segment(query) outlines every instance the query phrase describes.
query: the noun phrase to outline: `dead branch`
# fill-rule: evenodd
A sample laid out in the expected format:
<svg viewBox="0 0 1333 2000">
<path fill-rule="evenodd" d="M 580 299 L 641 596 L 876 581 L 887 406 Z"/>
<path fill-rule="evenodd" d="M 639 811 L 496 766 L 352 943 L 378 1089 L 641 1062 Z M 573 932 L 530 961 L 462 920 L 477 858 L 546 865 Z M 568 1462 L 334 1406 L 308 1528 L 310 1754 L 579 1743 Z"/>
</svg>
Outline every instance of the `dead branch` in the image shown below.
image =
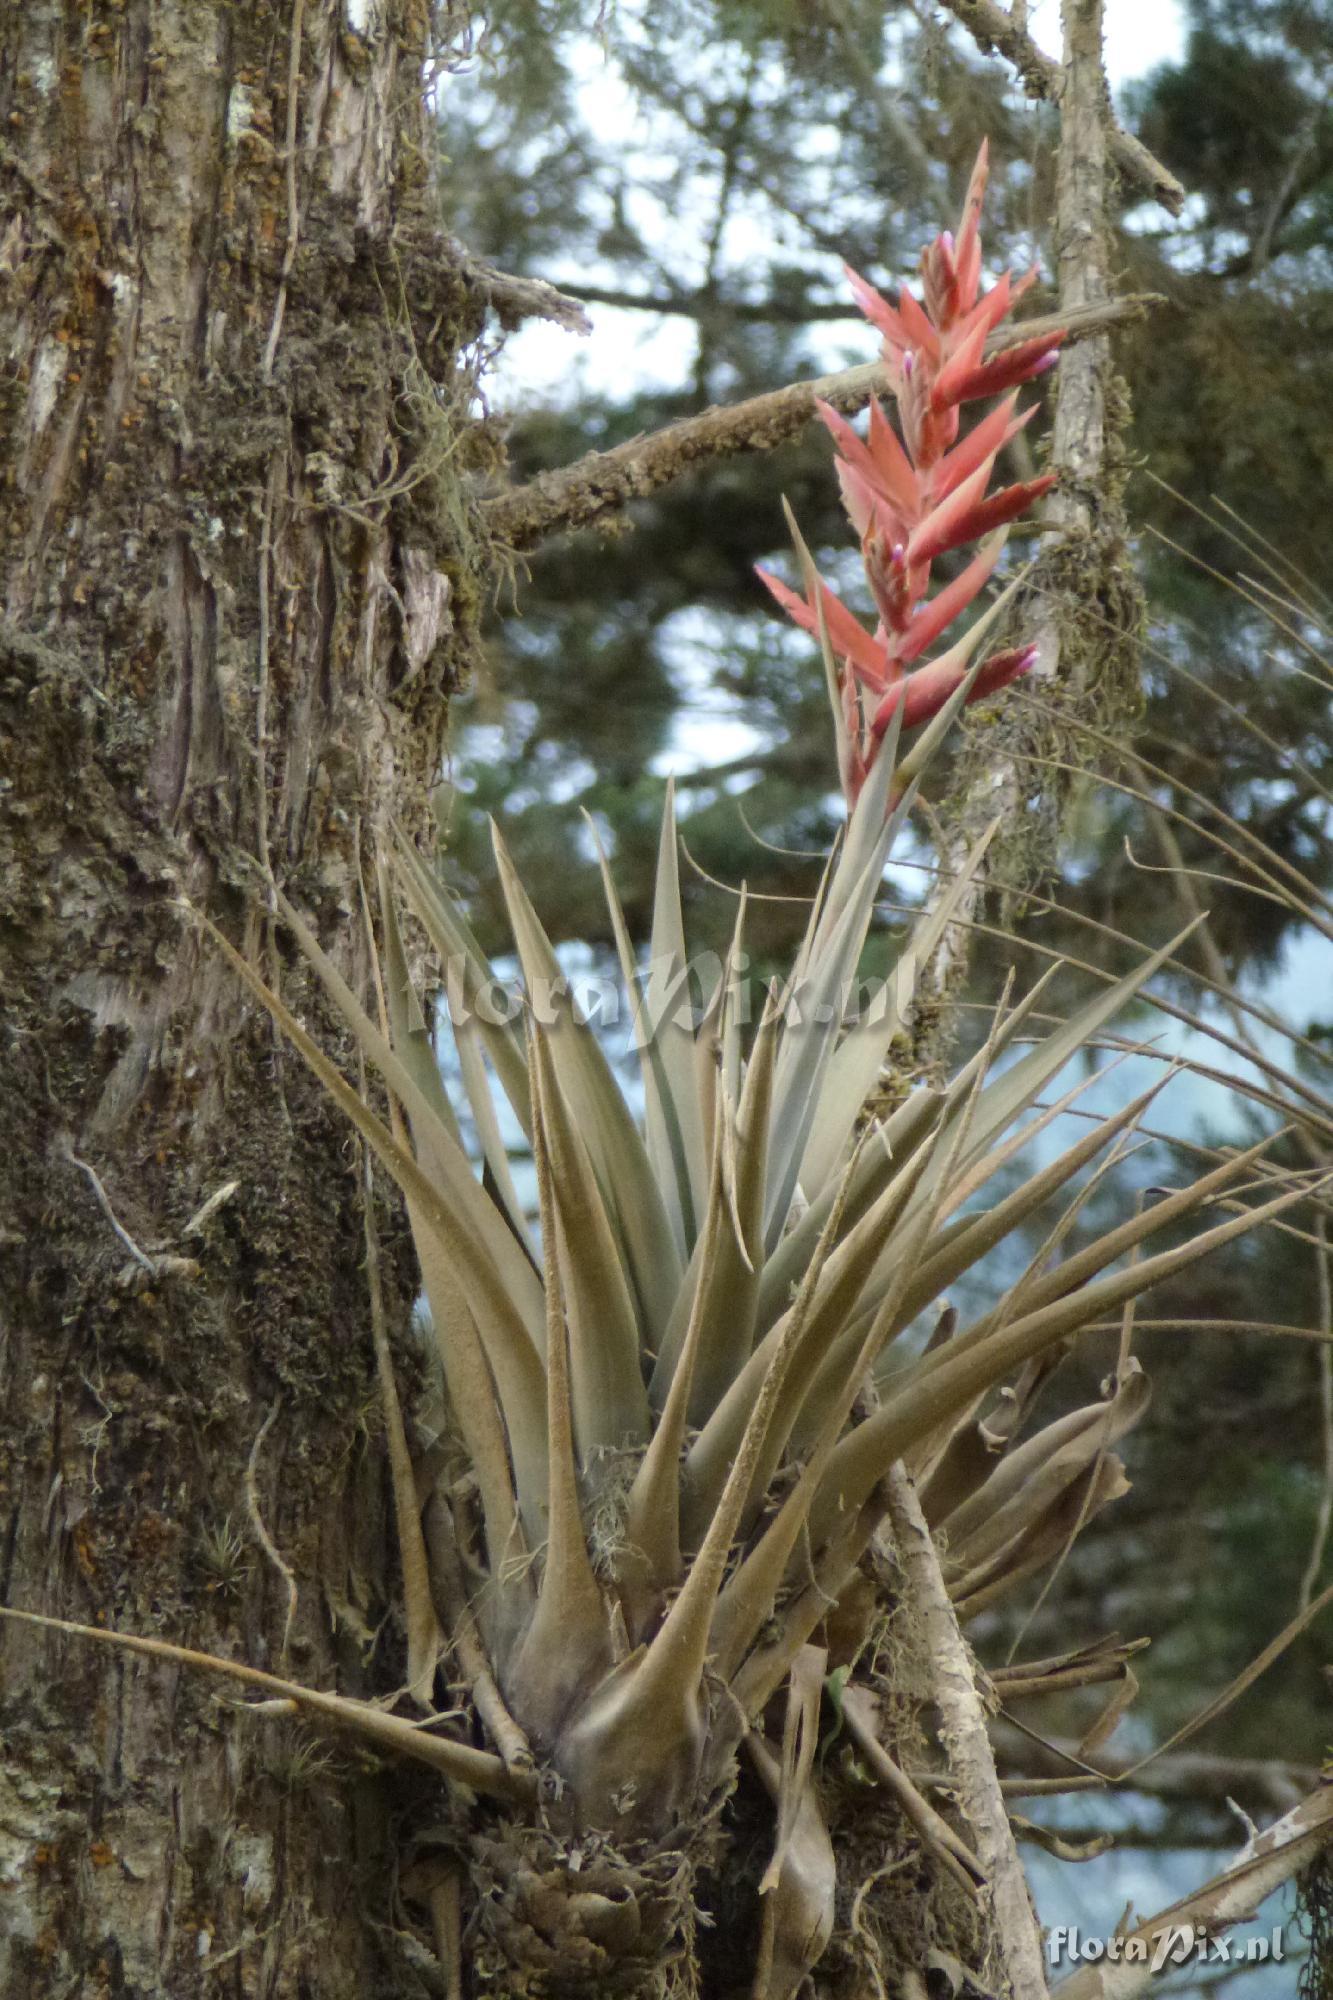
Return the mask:
<svg viewBox="0 0 1333 2000">
<path fill-rule="evenodd" d="M 1089 1789 L 1098 1781 L 1089 1773 L 1090 1764 L 1110 1788 L 1179 1803 L 1217 1806 L 1234 1797 L 1251 1810 L 1286 1812 L 1319 1781 L 1317 1769 L 1278 1758 L 1239 1758 L 1180 1751 L 1163 1757 L 1120 1784 L 1132 1761 L 1128 1756 L 1101 1751 L 1094 1759 L 1078 1758 L 1076 1744 L 1059 1740 L 1044 1744 L 999 1722 L 992 1725 L 992 1737 L 1008 1795 L 1020 1795 L 1026 1779 L 1042 1787 L 1077 1777 L 1080 1789 Z"/>
<path fill-rule="evenodd" d="M 304 1686 L 238 1661 L 150 1638 L 0 1606 L 0 1618 L 229 1679 L 262 1692 L 270 1699 L 242 1706 L 243 1712 L 263 1716 L 299 1712 L 319 1725 L 355 1735 L 387 1754 L 426 1764 L 450 1779 L 491 1797 L 531 1803 L 539 1793 L 536 1774 L 509 1771 L 499 1757 L 466 1743 L 431 1734 L 428 1729 L 368 1702 Z"/>
<path fill-rule="evenodd" d="M 1127 2000 L 1150 1987 L 1159 1968 L 1181 1961 L 1171 1956 L 1174 1947 L 1183 1957 L 1200 1937 L 1212 1938 L 1252 1916 L 1267 1896 L 1307 1867 L 1333 1838 L 1333 1784 L 1323 1783 L 1280 1821 L 1250 1838 L 1230 1868 L 1207 1882 L 1201 1889 L 1134 1929 L 1125 1940 L 1141 1941 L 1142 1956 L 1129 1957 L 1122 1947 L 1118 1963 L 1086 1964 L 1054 1990 L 1053 2000 Z"/>
<path fill-rule="evenodd" d="M 565 280 L 563 296 L 578 302 L 695 320 L 715 319 L 724 314 L 727 320 L 742 324 L 803 325 L 826 322 L 860 322 L 855 305 L 846 300 L 814 301 L 795 299 L 752 299 L 732 298 L 707 290 L 647 292 L 588 282 Z"/>
<path fill-rule="evenodd" d="M 1060 100 L 1060 137 L 1056 184 L 1055 249 L 1060 306 L 1069 314 L 1093 309 L 1109 301 L 1111 247 L 1108 220 L 1108 155 L 1112 150 L 1108 92 L 1103 65 L 1103 0 L 1063 0 L 1064 59 Z M 1052 429 L 1051 463 L 1061 471 L 1061 485 L 1051 504 L 1051 513 L 1062 527 L 1092 534 L 1107 505 L 1108 396 L 1110 367 L 1110 339 L 1096 335 L 1061 365 Z M 1035 634 L 1042 648 L 1041 665 L 1054 673 L 1060 649 L 1057 632 Z"/>
<path fill-rule="evenodd" d="M 1047 2000 L 1041 1942 L 990 1747 L 987 1714 L 947 1590 L 932 1537 L 910 1478 L 899 1463 L 887 1476 L 890 1518 L 903 1578 L 904 1597 L 925 1638 L 925 1653 L 932 1666 L 932 1691 L 940 1717 L 940 1733 L 960 1809 L 975 1832 L 975 1855 L 986 1877 L 985 1898 L 991 1914 L 996 1955 L 1005 1975 L 1004 1988 L 1017 2000 Z"/>
<path fill-rule="evenodd" d="M 579 297 L 570 296 L 543 280 L 506 273 L 463 254 L 461 259 L 465 275 L 471 285 L 482 293 L 506 331 L 514 331 L 525 319 L 540 318 L 584 337 L 591 332 L 591 323 Z"/>
<path fill-rule="evenodd" d="M 1011 12 L 995 0 L 943 0 L 947 8 L 967 30 L 983 54 L 999 53 L 1011 63 L 1021 78 L 1028 97 L 1058 102 L 1064 77 L 1060 63 L 1043 52 Z M 1126 178 L 1141 187 L 1172 215 L 1180 215 L 1187 192 L 1173 174 L 1132 134 L 1112 123 L 1108 134 L 1110 149 L 1117 167 Z"/>
<path fill-rule="evenodd" d="M 646 497 L 703 463 L 742 452 L 770 450 L 795 438 L 814 416 L 816 400 L 824 400 L 845 414 L 856 412 L 889 386 L 882 366 L 877 362 L 780 388 L 732 405 L 715 407 L 603 453 L 593 453 L 490 500 L 485 511 L 494 540 L 517 552 L 528 550 L 552 534 L 604 524 L 636 499 Z M 1030 319 L 999 330 L 986 345 L 988 356 L 1020 341 L 1067 327 L 1069 345 L 1138 318 L 1163 301 L 1153 293 L 1115 299 L 1091 309 Z"/>
</svg>

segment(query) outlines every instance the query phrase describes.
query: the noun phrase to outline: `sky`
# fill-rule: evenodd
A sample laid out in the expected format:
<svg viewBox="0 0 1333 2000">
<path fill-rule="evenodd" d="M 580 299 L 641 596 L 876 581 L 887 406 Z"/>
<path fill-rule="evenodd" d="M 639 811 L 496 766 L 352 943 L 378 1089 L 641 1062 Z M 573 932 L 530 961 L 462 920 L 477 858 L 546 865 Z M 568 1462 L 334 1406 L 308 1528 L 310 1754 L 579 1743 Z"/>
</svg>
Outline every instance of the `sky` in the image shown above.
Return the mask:
<svg viewBox="0 0 1333 2000">
<path fill-rule="evenodd" d="M 622 383 L 680 379 L 693 348 L 693 329 L 686 323 L 597 305 L 590 310 L 594 331 L 585 340 L 533 321 L 508 340 L 492 371 L 493 397 L 498 404 L 568 400 L 577 395 L 576 381 L 606 379 L 608 372 Z M 1106 0 L 1104 45 L 1107 73 L 1113 92 L 1183 53 L 1186 26 L 1179 0 Z M 587 93 L 596 108 L 595 127 L 605 135 L 623 130 L 628 141 L 634 137 L 634 100 L 618 78 L 606 73 L 601 53 L 590 44 Z M 1029 30 L 1046 53 L 1058 55 L 1061 43 L 1060 0 L 1029 0 Z M 829 340 L 837 342 L 838 329 L 830 328 Z M 860 325 L 854 313 L 849 313 L 849 325 Z"/>
<path fill-rule="evenodd" d="M 626 392 L 685 380 L 695 351 L 696 331 L 691 321 L 594 304 L 589 310 L 593 331 L 585 339 L 534 321 L 509 339 L 492 369 L 491 400 L 498 407 L 572 403 L 588 388 L 612 379 Z M 657 776 L 682 775 L 744 755 L 754 742 L 753 730 L 735 703 L 712 684 L 710 648 L 699 643 L 698 613 L 688 613 L 672 637 L 674 668 L 683 697 L 672 744 L 654 764 Z M 1114 90 L 1183 53 L 1185 22 L 1178 0 L 1106 0 L 1105 48 L 1108 78 Z M 643 143 L 645 132 L 634 96 L 608 65 L 599 45 L 589 41 L 585 87 L 591 124 L 605 136 L 622 134 L 628 147 Z M 833 370 L 857 358 L 865 336 L 864 324 L 849 303 L 848 320 L 813 328 L 809 345 L 818 367 Z M 1047 53 L 1058 54 L 1061 40 L 1060 0 L 1030 0 L 1029 29 Z M 732 263 L 746 255 L 746 233 L 761 226 L 742 214 L 733 221 L 727 241 Z M 764 257 L 772 246 L 760 235 L 753 246 Z M 554 268 L 547 275 L 559 285 L 563 274 Z"/>
<path fill-rule="evenodd" d="M 1107 0 L 1104 43 L 1107 74 L 1114 91 L 1163 62 L 1177 59 L 1183 51 L 1185 29 L 1182 12 L 1175 0 Z M 1058 54 L 1060 46 L 1060 0 L 1032 0 L 1029 10 L 1029 27 L 1037 42 L 1050 54 Z"/>
</svg>

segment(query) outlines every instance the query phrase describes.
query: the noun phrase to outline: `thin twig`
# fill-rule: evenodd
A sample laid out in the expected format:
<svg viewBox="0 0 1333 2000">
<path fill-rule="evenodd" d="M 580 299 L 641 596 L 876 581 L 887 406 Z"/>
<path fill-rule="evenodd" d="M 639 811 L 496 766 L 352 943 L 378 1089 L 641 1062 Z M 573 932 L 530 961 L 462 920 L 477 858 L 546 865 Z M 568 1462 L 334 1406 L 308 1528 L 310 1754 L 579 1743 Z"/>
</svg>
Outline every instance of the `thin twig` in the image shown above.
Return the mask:
<svg viewBox="0 0 1333 2000">
<path fill-rule="evenodd" d="M 155 1660 L 210 1673 L 265 1692 L 266 1700 L 239 1704 L 240 1713 L 263 1716 L 299 1711 L 328 1727 L 353 1733 L 385 1753 L 427 1764 L 447 1777 L 491 1797 L 530 1802 L 536 1797 L 536 1780 L 509 1773 L 499 1758 L 472 1745 L 431 1734 L 429 1730 L 372 1704 L 303 1685 L 235 1660 L 151 1638 L 0 1606 L 0 1618 Z"/>
<path fill-rule="evenodd" d="M 1303 1613 L 1309 1609 L 1323 1564 L 1333 1520 L 1333 1344 L 1333 1296 L 1325 1221 L 1322 1212 L 1316 1216 L 1315 1229 L 1318 1241 L 1317 1276 L 1321 1331 L 1323 1338 L 1318 1354 L 1323 1450 L 1323 1486 L 1317 1510 L 1315 1535 L 1299 1592 L 1298 1609 Z"/>
<path fill-rule="evenodd" d="M 281 1661 L 286 1662 L 291 1632 L 297 1610 L 299 1594 L 294 1573 L 281 1554 L 266 1528 L 259 1504 L 256 1475 L 258 1459 L 264 1440 L 279 1414 L 280 1399 L 274 1402 L 253 1442 L 246 1469 L 244 1486 L 247 1510 L 257 1540 L 270 1563 L 284 1579 L 288 1598 L 288 1603 L 280 1655 Z"/>
<path fill-rule="evenodd" d="M 300 226 L 296 152 L 297 146 L 302 32 L 305 0 L 294 0 L 290 33 L 286 117 L 286 179 L 288 230 L 272 320 L 263 358 L 261 374 L 265 384 L 270 383 L 284 316 L 288 282 L 298 246 Z"/>
<path fill-rule="evenodd" d="M 563 279 L 564 290 L 573 302 L 696 320 L 724 311 L 728 320 L 738 324 L 807 326 L 818 322 L 860 323 L 860 314 L 848 300 L 756 299 L 711 295 L 698 288 L 691 290 L 636 290 L 584 281 Z"/>
<path fill-rule="evenodd" d="M 87 1176 L 100 1206 L 115 1235 L 136 1262 L 151 1276 L 157 1275 L 157 1263 L 137 1243 L 116 1217 L 105 1188 L 95 1169 L 66 1146 L 68 1159 Z"/>
<path fill-rule="evenodd" d="M 852 1903 L 849 1915 L 849 1934 L 861 1942 L 864 1967 L 873 1982 L 875 1991 L 874 2000 L 887 2000 L 887 1993 L 879 1969 L 883 1964 L 883 1954 L 874 1930 L 865 1924 L 863 1915 L 864 1905 L 880 1884 L 908 1866 L 912 1856 L 903 1855 L 884 1863 L 860 1884 Z M 904 2000 L 924 2000 L 926 1989 L 913 1970 L 909 1968 L 902 1989 Z"/>
<path fill-rule="evenodd" d="M 797 436 L 814 417 L 816 400 L 823 400 L 845 414 L 859 410 L 889 386 L 882 364 L 874 362 L 705 411 L 603 453 L 593 453 L 494 498 L 486 507 L 488 525 L 495 541 L 515 551 L 530 549 L 552 534 L 594 526 L 619 515 L 631 501 L 647 496 L 700 465 L 741 452 L 773 449 Z M 1080 312 L 1038 317 L 997 330 L 986 346 L 988 356 L 1022 340 L 1068 328 L 1066 346 L 1137 318 L 1162 301 L 1156 294 L 1137 294 Z"/>
<path fill-rule="evenodd" d="M 1243 1800 L 1252 1811 L 1286 1812 L 1320 1781 L 1317 1767 L 1276 1758 L 1239 1758 L 1188 1751 L 1170 1754 L 1145 1770 L 1126 1778 L 1132 1761 L 1127 1754 L 1100 1750 L 1090 1768 L 1077 1769 L 1070 1763 L 1077 1746 L 1061 1738 L 1046 1743 L 1000 1722 L 992 1726 L 992 1736 L 1006 1794 L 1039 1793 L 1073 1783 L 1078 1789 L 1099 1787 L 1201 1809 L 1222 1806 L 1229 1796 Z"/>
<path fill-rule="evenodd" d="M 843 1691 L 842 1717 L 872 1775 L 890 1793 L 919 1837 L 968 1896 L 975 1898 L 986 1876 L 976 1855 L 931 1805 L 880 1742 L 872 1718 L 871 1699 L 867 1690 L 849 1687 Z"/>
<path fill-rule="evenodd" d="M 1298 1613 L 1226 1687 L 1158 1746 L 1128 1767 L 1123 1776 L 1131 1778 L 1194 1736 L 1228 1710 L 1268 1669 L 1309 1625 L 1318 1614 L 1333 1603 L 1333 1583 Z"/>
<path fill-rule="evenodd" d="M 457 1550 L 453 1518 L 448 1502 L 438 1492 L 426 1507 L 425 1530 L 431 1560 L 431 1574 L 447 1633 L 478 1714 L 508 1770 L 515 1773 L 532 1773 L 536 1764 L 528 1739 L 503 1700 L 468 1600 Z"/>
</svg>

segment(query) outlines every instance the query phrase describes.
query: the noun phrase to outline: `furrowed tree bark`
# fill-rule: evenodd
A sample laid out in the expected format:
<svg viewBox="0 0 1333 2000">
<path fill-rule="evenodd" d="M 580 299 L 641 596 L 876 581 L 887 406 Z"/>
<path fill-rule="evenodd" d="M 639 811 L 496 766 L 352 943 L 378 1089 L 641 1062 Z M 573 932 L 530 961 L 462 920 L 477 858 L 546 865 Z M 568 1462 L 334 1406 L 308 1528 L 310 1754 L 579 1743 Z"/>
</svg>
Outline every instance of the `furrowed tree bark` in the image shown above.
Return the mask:
<svg viewBox="0 0 1333 2000">
<path fill-rule="evenodd" d="M 262 914 L 266 876 L 289 889 L 357 980 L 361 852 L 389 812 L 416 824 L 436 770 L 446 697 L 465 655 L 476 567 L 457 481 L 467 383 L 456 357 L 478 330 L 486 296 L 435 227 L 421 82 L 431 24 L 423 0 L 388 0 L 359 35 L 336 0 L 133 0 L 84 8 L 8 7 L 0 18 L 0 415 L 0 1095 L 7 1133 L 0 1173 L 0 1590 L 9 1604 L 219 1650 L 323 1688 L 385 1692 L 402 1678 L 388 1493 L 379 1436 L 357 1164 L 344 1129 L 190 921 L 182 898 L 208 913 L 299 1005 L 314 1006 Z M 0 1991 L 17 1996 L 361 1996 L 421 1991 L 393 1958 L 386 1786 L 344 1758 L 332 1786 L 288 1722 L 242 1718 L 205 1679 L 15 1625 L 0 1630 Z M 401 1344 L 413 1280 L 393 1232 L 386 1243 L 386 1300 Z"/>
</svg>

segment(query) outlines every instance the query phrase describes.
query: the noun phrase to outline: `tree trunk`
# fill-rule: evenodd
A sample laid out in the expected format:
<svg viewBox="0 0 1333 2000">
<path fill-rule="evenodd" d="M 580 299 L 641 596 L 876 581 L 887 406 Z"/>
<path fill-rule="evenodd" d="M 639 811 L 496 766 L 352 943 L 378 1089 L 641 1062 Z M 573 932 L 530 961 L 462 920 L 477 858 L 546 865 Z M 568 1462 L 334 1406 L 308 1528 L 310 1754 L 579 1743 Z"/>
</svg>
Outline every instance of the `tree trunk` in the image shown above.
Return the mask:
<svg viewBox="0 0 1333 2000">
<path fill-rule="evenodd" d="M 462 667 L 477 572 L 457 475 L 467 385 L 456 358 L 482 311 L 433 222 L 423 78 L 431 27 L 425 0 L 342 6 L 334 0 L 97 0 L 81 8 L 36 0 L 0 16 L 0 417 L 6 436 L 0 520 L 0 1083 L 6 1141 L 0 1164 L 0 1597 L 11 1605 L 181 1640 L 348 1692 L 390 1690 L 402 1678 L 391 1538 L 366 1291 L 358 1165 L 338 1116 L 242 995 L 185 905 L 206 913 L 307 1008 L 300 975 L 264 910 L 273 883 L 286 886 L 358 978 L 359 862 L 388 814 L 416 823 L 437 767 L 447 692 Z M 242 1718 L 201 1678 L 17 1626 L 0 1628 L 0 1991 L 17 1996 L 365 1996 L 423 1990 L 392 1954 L 390 1789 L 340 1758 L 336 1782 L 286 1721 Z M 411 1267 L 391 1236 L 385 1278 L 401 1344 L 411 1293 Z M 302 1584 L 290 1628 L 286 1564 Z"/>
</svg>

